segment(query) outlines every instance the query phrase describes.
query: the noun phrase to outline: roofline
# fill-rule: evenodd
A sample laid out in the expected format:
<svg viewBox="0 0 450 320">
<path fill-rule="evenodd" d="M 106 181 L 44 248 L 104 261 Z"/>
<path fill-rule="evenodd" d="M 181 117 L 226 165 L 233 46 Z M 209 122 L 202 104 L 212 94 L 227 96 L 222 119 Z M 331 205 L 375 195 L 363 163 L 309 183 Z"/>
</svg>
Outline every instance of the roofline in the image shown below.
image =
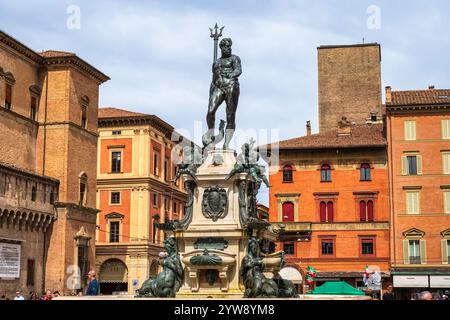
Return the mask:
<svg viewBox="0 0 450 320">
<path fill-rule="evenodd" d="M 369 145 L 365 145 L 343 146 L 328 146 L 306 147 L 287 147 L 273 148 L 270 146 L 266 149 L 269 150 L 290 151 L 318 151 L 316 150 L 324 151 L 328 151 L 340 149 L 350 150 L 355 149 L 384 149 L 388 147 L 387 141 L 385 144 Z"/>
<path fill-rule="evenodd" d="M 174 131 L 174 127 L 169 124 L 157 116 L 155 115 L 137 115 L 135 116 L 109 117 L 98 118 L 98 127 L 103 128 L 112 127 L 120 125 L 130 125 L 134 126 L 147 124 L 152 126 L 166 134 Z"/>
<path fill-rule="evenodd" d="M 12 172 L 15 174 L 29 177 L 29 178 L 41 181 L 50 182 L 54 184 L 59 185 L 60 181 L 54 178 L 37 174 L 14 166 L 6 163 L 0 162 L 0 169 L 1 169 Z"/>
<path fill-rule="evenodd" d="M 368 43 L 364 44 L 360 44 L 344 45 L 322 45 L 316 48 L 319 50 L 324 49 L 325 49 L 344 48 L 361 47 L 378 46 L 378 47 L 382 46 L 378 43 Z"/>
<path fill-rule="evenodd" d="M 0 42 L 4 44 L 35 62 L 41 65 L 49 66 L 58 64 L 63 65 L 65 64 L 72 65 L 78 68 L 97 79 L 101 84 L 111 79 L 99 70 L 79 57 L 75 54 L 72 56 L 57 56 L 49 58 L 43 57 L 38 53 L 22 43 L 17 40 L 13 37 L 1 30 L 0 31 Z"/>
</svg>

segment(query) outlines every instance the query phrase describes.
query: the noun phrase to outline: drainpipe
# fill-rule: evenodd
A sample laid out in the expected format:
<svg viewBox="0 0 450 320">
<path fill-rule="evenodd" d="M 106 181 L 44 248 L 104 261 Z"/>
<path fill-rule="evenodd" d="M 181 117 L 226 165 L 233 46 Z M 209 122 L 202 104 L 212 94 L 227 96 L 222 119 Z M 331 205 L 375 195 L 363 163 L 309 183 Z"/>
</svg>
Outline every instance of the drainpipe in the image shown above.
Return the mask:
<svg viewBox="0 0 450 320">
<path fill-rule="evenodd" d="M 389 156 L 388 162 L 389 174 L 389 193 L 390 197 L 389 198 L 390 208 L 391 232 L 391 238 L 393 242 L 391 257 L 393 254 L 393 264 L 395 267 L 397 263 L 396 246 L 396 240 L 395 217 L 395 211 L 394 190 L 393 177 L 394 179 L 393 164 L 394 161 L 393 156 L 393 150 L 392 127 L 392 121 L 389 113 L 387 117 L 389 125 L 389 140 L 388 144 Z"/>
<path fill-rule="evenodd" d="M 45 171 L 46 151 L 46 127 L 47 123 L 48 105 L 48 81 L 49 73 L 48 75 L 48 70 L 46 67 L 47 72 L 46 73 L 45 93 L 46 94 L 45 101 L 45 111 L 44 122 L 43 131 L 44 129 L 43 136 L 43 149 L 42 168 L 42 175 L 45 175 Z"/>
</svg>

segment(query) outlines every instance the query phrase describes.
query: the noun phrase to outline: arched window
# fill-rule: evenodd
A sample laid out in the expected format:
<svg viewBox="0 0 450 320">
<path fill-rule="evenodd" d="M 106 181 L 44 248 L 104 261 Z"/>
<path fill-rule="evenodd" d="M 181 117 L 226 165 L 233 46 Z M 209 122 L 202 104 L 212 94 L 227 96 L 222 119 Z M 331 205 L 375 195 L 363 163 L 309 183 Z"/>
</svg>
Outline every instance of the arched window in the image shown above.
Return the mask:
<svg viewBox="0 0 450 320">
<path fill-rule="evenodd" d="M 320 222 L 323 223 L 333 223 L 334 221 L 334 204 L 332 201 L 328 202 L 324 202 L 324 201 L 320 203 Z"/>
<path fill-rule="evenodd" d="M 365 163 L 361 165 L 360 170 L 360 180 L 363 181 L 370 181 L 372 180 L 371 175 L 371 168 L 369 164 Z"/>
<path fill-rule="evenodd" d="M 360 221 L 363 222 L 373 222 L 374 220 L 374 202 L 370 200 L 371 201 L 360 201 Z"/>
<path fill-rule="evenodd" d="M 85 173 L 81 173 L 79 177 L 79 205 L 81 206 L 85 206 L 87 202 L 87 176 Z"/>
<path fill-rule="evenodd" d="M 284 202 L 282 208 L 283 222 L 294 222 L 294 204 L 291 202 Z"/>
<path fill-rule="evenodd" d="M 285 165 L 283 169 L 283 182 L 285 183 L 289 183 L 293 182 L 293 170 L 292 166 L 288 165 Z"/>
<path fill-rule="evenodd" d="M 330 182 L 332 181 L 331 174 L 331 166 L 327 164 L 323 164 L 321 168 L 321 181 L 324 182 Z"/>
<path fill-rule="evenodd" d="M 34 186 L 32 187 L 31 196 L 31 201 L 35 202 L 37 197 L 37 190 L 36 186 Z"/>
</svg>

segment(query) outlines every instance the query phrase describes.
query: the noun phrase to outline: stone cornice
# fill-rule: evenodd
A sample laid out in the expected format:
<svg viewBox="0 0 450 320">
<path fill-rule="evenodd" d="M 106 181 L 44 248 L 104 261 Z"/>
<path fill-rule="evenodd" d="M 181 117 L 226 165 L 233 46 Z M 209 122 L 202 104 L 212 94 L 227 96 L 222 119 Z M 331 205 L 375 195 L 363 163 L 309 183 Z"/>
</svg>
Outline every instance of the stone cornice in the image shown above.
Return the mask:
<svg viewBox="0 0 450 320">
<path fill-rule="evenodd" d="M 74 203 L 58 202 L 57 201 L 54 205 L 56 209 L 63 208 L 67 208 L 74 209 L 80 211 L 84 211 L 94 215 L 97 215 L 101 210 L 96 209 L 88 207 L 84 207 Z"/>
<path fill-rule="evenodd" d="M 67 125 L 82 131 L 96 138 L 100 137 L 99 136 L 98 133 L 95 133 L 86 129 L 75 123 L 70 121 L 62 121 L 60 122 L 53 122 L 39 123 L 39 126 L 44 126 L 51 127 L 49 126 Z"/>
<path fill-rule="evenodd" d="M 34 51 L 15 39 L 2 31 L 0 31 L 0 42 L 4 44 L 10 48 L 16 51 L 31 60 L 39 64 L 43 64 L 44 62 L 44 58 Z"/>
<path fill-rule="evenodd" d="M 450 104 L 441 104 L 413 105 L 391 105 L 387 104 L 386 109 L 388 115 L 392 114 L 401 113 L 408 113 L 413 111 L 415 112 L 419 111 L 420 112 L 441 112 L 443 111 L 450 112 Z"/>
<path fill-rule="evenodd" d="M 57 66 L 62 66 L 73 67 L 81 72 L 90 76 L 97 80 L 101 84 L 111 79 L 106 75 L 82 59 L 75 55 L 71 56 L 59 56 L 46 58 L 42 56 L 33 50 L 23 44 L 4 32 L 0 30 L 0 42 L 22 55 L 34 62 L 40 65 L 49 67 L 59 65 Z"/>
</svg>

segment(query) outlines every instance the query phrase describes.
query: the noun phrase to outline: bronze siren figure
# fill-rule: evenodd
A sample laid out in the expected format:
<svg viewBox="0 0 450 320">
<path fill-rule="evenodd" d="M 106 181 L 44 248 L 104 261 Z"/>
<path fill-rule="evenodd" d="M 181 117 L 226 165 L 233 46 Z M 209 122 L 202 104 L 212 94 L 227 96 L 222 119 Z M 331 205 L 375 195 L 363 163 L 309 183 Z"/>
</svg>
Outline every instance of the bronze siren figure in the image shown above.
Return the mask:
<svg viewBox="0 0 450 320">
<path fill-rule="evenodd" d="M 221 58 L 215 60 L 212 67 L 213 77 L 210 89 L 209 103 L 208 108 L 207 119 L 208 131 L 206 137 L 213 137 L 214 135 L 216 113 L 221 104 L 225 101 L 226 107 L 226 115 L 227 119 L 226 123 L 225 138 L 223 149 L 227 150 L 236 128 L 235 119 L 240 93 L 239 77 L 242 73 L 241 61 L 239 57 L 232 54 L 232 40 L 229 38 L 225 38 L 220 41 L 219 46 L 221 50 Z M 214 34 L 211 28 L 211 36 L 215 42 L 215 58 L 217 50 L 217 40 L 221 37 L 223 28 L 219 31 L 216 23 Z"/>
</svg>

